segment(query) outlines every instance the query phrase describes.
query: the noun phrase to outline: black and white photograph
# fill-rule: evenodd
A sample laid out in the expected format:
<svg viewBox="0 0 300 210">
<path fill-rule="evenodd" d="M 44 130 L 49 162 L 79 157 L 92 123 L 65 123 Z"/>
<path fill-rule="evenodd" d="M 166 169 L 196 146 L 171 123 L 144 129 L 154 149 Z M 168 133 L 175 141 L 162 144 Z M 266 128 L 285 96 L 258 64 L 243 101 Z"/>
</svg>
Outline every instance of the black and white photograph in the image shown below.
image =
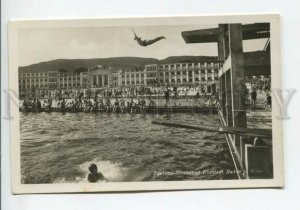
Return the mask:
<svg viewBox="0 0 300 210">
<path fill-rule="evenodd" d="M 273 89 L 280 88 L 280 31 L 278 15 L 237 15 L 233 16 L 216 16 L 149 18 L 120 18 L 116 19 L 13 21 L 9 22 L 9 81 L 11 90 L 17 97 L 10 107 L 11 121 L 11 147 L 13 194 L 33 193 L 166 190 L 223 188 L 283 187 L 282 126 L 280 120 L 274 117 L 274 112 L 279 109 L 272 93 Z"/>
</svg>

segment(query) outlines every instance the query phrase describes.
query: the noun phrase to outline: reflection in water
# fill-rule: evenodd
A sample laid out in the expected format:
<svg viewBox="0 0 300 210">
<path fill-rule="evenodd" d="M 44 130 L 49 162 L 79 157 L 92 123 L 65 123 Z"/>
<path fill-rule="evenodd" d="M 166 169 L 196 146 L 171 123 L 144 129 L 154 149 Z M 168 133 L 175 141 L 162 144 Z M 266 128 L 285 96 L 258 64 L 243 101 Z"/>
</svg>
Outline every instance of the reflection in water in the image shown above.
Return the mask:
<svg viewBox="0 0 300 210">
<path fill-rule="evenodd" d="M 164 116 L 129 114 L 120 114 L 60 113 L 21 113 L 20 119 L 21 141 L 21 170 L 23 183 L 78 182 L 86 182 L 88 167 L 91 163 L 95 163 L 108 181 L 142 181 L 173 180 L 230 179 L 237 177 L 218 173 L 208 174 L 180 173 L 183 172 L 208 171 L 233 170 L 233 165 L 224 136 L 216 133 L 166 127 L 150 124 L 153 119 L 165 119 Z M 187 114 L 173 114 L 170 119 L 189 123 L 219 124 L 217 115 Z"/>
</svg>

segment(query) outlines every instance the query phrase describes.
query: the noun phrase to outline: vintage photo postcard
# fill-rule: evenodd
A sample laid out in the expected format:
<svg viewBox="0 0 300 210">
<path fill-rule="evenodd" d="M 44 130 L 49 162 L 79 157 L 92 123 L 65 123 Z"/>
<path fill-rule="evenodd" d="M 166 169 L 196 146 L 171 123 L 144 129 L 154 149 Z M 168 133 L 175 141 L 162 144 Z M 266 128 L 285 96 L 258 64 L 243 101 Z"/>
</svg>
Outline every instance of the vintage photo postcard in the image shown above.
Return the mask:
<svg viewBox="0 0 300 210">
<path fill-rule="evenodd" d="M 68 20 L 29 20 L 9 22 L 9 81 L 10 115 L 12 192 L 16 194 L 27 193 L 50 193 L 120 191 L 133 191 L 238 188 L 283 187 L 283 137 L 282 122 L 275 117 L 279 112 L 279 106 L 272 96 L 272 90 L 281 88 L 280 16 L 274 14 L 260 15 L 204 16 Z"/>
</svg>

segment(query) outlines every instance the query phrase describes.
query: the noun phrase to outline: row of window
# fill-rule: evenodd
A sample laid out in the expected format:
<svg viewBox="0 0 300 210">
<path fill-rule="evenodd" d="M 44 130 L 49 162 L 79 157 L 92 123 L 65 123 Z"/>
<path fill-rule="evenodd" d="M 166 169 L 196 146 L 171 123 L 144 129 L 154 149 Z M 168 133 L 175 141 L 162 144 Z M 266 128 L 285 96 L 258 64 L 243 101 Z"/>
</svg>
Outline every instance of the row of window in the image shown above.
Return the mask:
<svg viewBox="0 0 300 210">
<path fill-rule="evenodd" d="M 187 71 L 181 71 L 177 71 L 176 73 L 177 75 L 181 75 L 181 72 L 182 72 L 183 75 L 186 75 L 187 73 Z M 171 73 L 172 76 L 176 75 L 175 74 L 175 72 L 165 72 L 165 75 L 167 75 Z M 140 77 L 140 75 L 138 74 L 131 74 L 131 78 L 132 77 Z M 217 70 L 213 70 L 210 72 L 206 72 L 209 74 L 213 73 L 217 74 Z M 154 74 L 148 73 L 147 75 L 148 77 L 152 77 L 156 75 Z M 130 75 L 122 75 L 122 78 L 129 77 L 130 77 Z M 197 75 L 199 74 L 199 71 L 194 71 L 194 74 Z M 201 71 L 201 74 L 206 74 L 205 71 Z M 163 76 L 164 73 L 162 72 L 160 72 L 160 76 Z M 188 71 L 189 74 L 192 74 L 193 71 Z M 141 74 L 141 77 L 144 77 L 144 74 Z"/>
<path fill-rule="evenodd" d="M 46 85 L 42 84 L 38 85 L 39 84 L 31 84 L 33 85 L 27 84 L 28 85 L 19 84 L 19 87 L 22 88 L 26 88 L 37 87 L 41 88 L 46 87 L 44 88 L 49 87 L 52 85 L 44 84 Z M 74 83 L 72 84 L 73 83 L 66 84 L 68 83 L 63 84 L 59 83 L 58 86 L 59 87 L 79 87 L 82 85 L 79 83 Z"/>
<path fill-rule="evenodd" d="M 132 80 L 133 81 L 127 81 L 129 80 L 125 81 L 123 79 L 122 83 L 123 85 L 126 84 L 144 84 L 144 80 L 141 81 L 141 82 L 137 80 L 136 81 Z M 197 78 L 194 78 L 194 81 L 197 82 L 202 81 L 206 81 L 205 77 L 201 77 L 201 79 Z M 193 82 L 193 79 L 191 78 L 184 78 L 183 77 L 182 82 L 188 82 L 186 81 Z M 164 79 L 166 80 L 161 79 L 160 82 L 163 83 L 169 82 L 169 79 Z M 209 77 L 208 76 L 207 81 L 212 81 L 213 79 L 213 77 Z M 175 80 L 179 83 L 181 83 L 181 79 L 177 78 L 179 79 Z M 171 82 L 175 82 L 175 81 L 174 77 L 172 80 L 171 78 Z M 214 77 L 214 80 L 218 80 L 218 77 Z"/>
<path fill-rule="evenodd" d="M 199 78 L 200 77 L 205 80 L 206 75 L 204 74 L 200 74 L 202 75 L 196 74 L 198 75 L 194 75 L 195 80 Z M 208 79 L 214 77 L 216 81 L 218 79 L 218 75 L 217 74 L 211 75 L 213 74 L 208 74 L 207 77 Z M 146 78 L 156 78 L 156 75 L 154 74 L 150 74 L 146 76 L 148 77 Z M 188 75 L 189 78 L 193 78 L 193 76 L 189 74 L 190 75 L 185 74 L 183 77 L 183 79 L 187 77 Z M 138 78 L 133 79 L 135 78 L 131 78 L 131 82 L 132 81 L 134 81 L 136 79 L 137 82 L 138 80 Z M 165 78 L 170 78 L 170 76 L 169 75 L 165 75 L 164 79 Z M 163 77 L 163 74 L 160 74 L 161 77 Z M 180 77 L 176 78 L 179 80 L 180 80 Z M 125 80 L 130 81 L 130 79 L 126 78 L 128 79 Z M 121 80 L 125 81 L 124 78 Z M 144 79 L 145 78 L 142 78 L 142 82 Z M 174 74 L 170 75 L 173 76 L 174 76 Z"/>
<path fill-rule="evenodd" d="M 137 77 L 142 76 L 140 77 L 144 77 L 144 74 L 133 74 L 129 75 L 131 74 L 127 75 L 129 74 L 124 75 L 123 73 L 122 78 L 128 77 L 128 79 L 131 75 L 131 77 L 135 77 L 135 76 Z"/>
<path fill-rule="evenodd" d="M 144 72 L 144 70 L 142 69 L 137 69 L 133 70 L 122 70 L 122 74 L 126 74 L 135 73 Z"/>
<path fill-rule="evenodd" d="M 20 73 L 19 76 L 22 77 L 39 77 L 44 76 L 55 77 L 59 76 L 58 77 L 64 76 L 62 77 L 67 76 L 77 76 L 81 74 L 79 73 L 72 73 L 74 74 L 66 73 L 61 73 L 63 74 L 55 73 Z"/>
<path fill-rule="evenodd" d="M 178 83 L 179 84 L 180 83 L 193 82 L 192 79 L 186 80 L 188 79 L 183 79 L 182 81 L 177 79 L 177 82 L 175 82 L 175 79 L 172 79 L 171 82 L 173 84 Z M 197 77 L 194 82 L 200 82 L 198 81 L 205 82 L 205 80 L 201 79 L 200 81 Z M 165 83 L 169 83 L 169 81 L 160 80 L 161 85 L 162 84 Z M 211 81 L 213 80 L 208 80 Z"/>
<path fill-rule="evenodd" d="M 189 71 L 189 72 L 184 71 L 183 73 L 182 71 L 182 75 L 188 75 L 186 74 L 191 75 L 193 74 L 193 71 Z M 171 72 L 169 73 L 165 73 L 165 77 L 166 76 L 170 75 L 171 74 L 173 76 L 175 76 L 175 72 Z M 215 74 L 216 76 L 217 74 L 217 72 L 208 72 L 207 75 Z M 198 73 L 198 71 L 194 71 L 194 75 L 197 76 L 195 75 L 199 75 L 199 71 Z M 176 72 L 176 75 L 181 75 L 181 72 Z M 164 75 L 163 71 L 162 73 L 161 71 L 159 75 L 162 76 Z M 206 74 L 205 72 L 201 72 L 200 74 L 203 75 L 206 75 Z"/>
<path fill-rule="evenodd" d="M 142 81 L 141 82 L 139 81 L 135 81 L 137 82 L 133 81 L 129 82 L 131 81 L 127 81 L 126 84 L 128 85 L 132 84 L 131 85 L 139 84 L 143 84 L 146 82 Z M 125 81 L 122 81 L 122 84 L 125 85 Z"/>
<path fill-rule="evenodd" d="M 72 83 L 74 84 L 70 83 L 69 84 L 65 83 L 63 84 L 59 83 L 58 86 L 61 87 L 79 87 L 82 85 L 79 83 Z"/>
<path fill-rule="evenodd" d="M 47 84 L 45 85 L 42 84 L 38 86 L 39 85 L 31 85 L 33 86 L 27 85 L 28 86 L 24 85 L 20 85 L 19 83 L 19 87 L 25 89 L 26 88 L 37 87 L 41 88 L 45 88 L 49 87 Z"/>
<path fill-rule="evenodd" d="M 218 64 L 217 63 L 211 64 L 207 64 L 207 66 L 206 67 L 204 63 L 200 65 L 196 64 L 194 66 L 191 64 L 182 64 L 182 66 L 179 65 L 181 64 L 173 65 L 159 65 L 158 68 L 155 64 L 155 66 L 146 66 L 146 71 L 156 71 L 157 69 L 162 70 L 166 70 L 183 69 L 198 68 L 196 69 L 203 68 L 213 68 L 213 66 L 216 70 L 218 68 Z M 123 70 L 122 74 L 123 73 L 128 74 L 142 72 L 145 70 Z"/>
<path fill-rule="evenodd" d="M 75 80 L 80 81 L 80 77 L 75 78 L 77 77 L 70 78 L 72 77 L 70 77 L 66 78 L 65 76 L 64 78 L 60 78 L 60 81 L 68 81 L 66 80 L 71 81 L 73 78 L 73 82 Z"/>
<path fill-rule="evenodd" d="M 48 73 L 20 73 L 19 76 L 22 77 L 39 76 L 48 76 Z"/>
<path fill-rule="evenodd" d="M 193 64 L 185 64 L 179 65 L 181 64 L 173 65 L 161 65 L 160 64 L 159 69 L 179 69 L 183 68 L 181 69 L 192 68 L 205 68 L 205 67 L 209 68 L 216 67 L 214 68 L 218 67 L 218 64 L 217 63 L 211 64 L 207 64 L 206 66 L 203 62 L 203 64 L 199 65 L 201 64 L 195 64 L 193 67 Z"/>
<path fill-rule="evenodd" d="M 48 82 L 48 80 L 49 79 L 28 79 L 26 80 L 19 80 L 19 83 L 26 83 L 27 82 L 28 83 L 33 82 L 31 83 L 36 82 L 40 82 L 38 81 L 43 82 Z M 50 81 L 52 82 L 54 80 L 50 79 L 49 80 Z"/>
<path fill-rule="evenodd" d="M 40 81 L 43 82 L 43 81 L 47 82 L 48 80 L 48 79 L 33 79 L 21 80 L 20 78 L 19 83 L 23 83 L 21 82 L 25 83 L 27 80 L 28 84 L 31 80 L 31 82 L 37 81 L 36 82 Z M 72 79 L 72 78 L 60 78 L 60 81 L 71 81 Z M 78 78 L 74 78 L 73 77 L 73 81 L 80 81 L 80 77 L 76 77 Z M 54 79 L 50 79 L 49 78 L 49 82 L 55 82 L 58 80 Z"/>
</svg>

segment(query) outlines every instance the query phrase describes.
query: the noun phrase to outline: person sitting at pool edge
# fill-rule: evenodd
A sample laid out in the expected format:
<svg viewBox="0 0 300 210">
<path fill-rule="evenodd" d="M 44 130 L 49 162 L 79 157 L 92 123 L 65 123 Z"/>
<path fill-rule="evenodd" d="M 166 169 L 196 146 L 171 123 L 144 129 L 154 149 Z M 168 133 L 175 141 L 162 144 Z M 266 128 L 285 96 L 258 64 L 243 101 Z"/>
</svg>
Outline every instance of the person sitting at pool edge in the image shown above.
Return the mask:
<svg viewBox="0 0 300 210">
<path fill-rule="evenodd" d="M 88 174 L 88 178 L 87 178 L 89 182 L 94 183 L 100 180 L 103 180 L 104 178 L 104 177 L 101 172 L 98 172 L 98 168 L 97 168 L 96 164 L 92 163 L 89 168 L 90 173 Z"/>
</svg>

